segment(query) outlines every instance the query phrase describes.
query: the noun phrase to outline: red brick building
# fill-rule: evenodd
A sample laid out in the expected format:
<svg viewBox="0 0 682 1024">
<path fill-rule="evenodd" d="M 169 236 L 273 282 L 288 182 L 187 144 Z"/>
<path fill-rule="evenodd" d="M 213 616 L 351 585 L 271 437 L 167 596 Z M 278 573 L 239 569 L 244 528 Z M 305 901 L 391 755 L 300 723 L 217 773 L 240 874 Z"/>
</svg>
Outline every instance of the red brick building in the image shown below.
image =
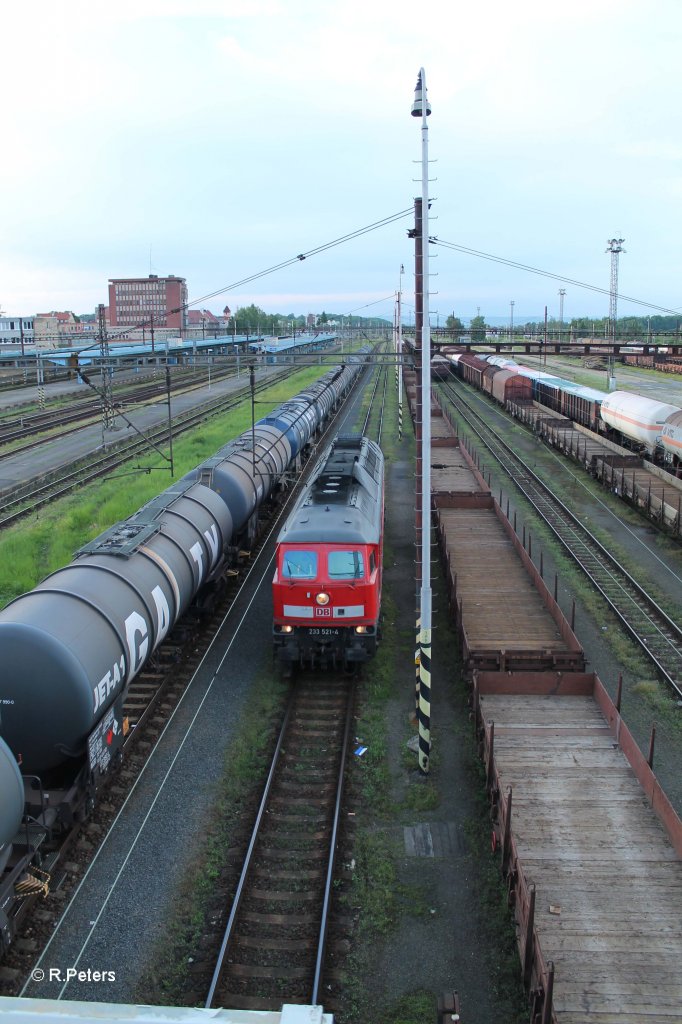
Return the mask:
<svg viewBox="0 0 682 1024">
<path fill-rule="evenodd" d="M 160 278 L 157 274 L 142 278 L 109 279 L 109 321 L 111 326 L 130 327 L 153 321 L 155 327 L 168 327 L 182 332 L 187 327 L 187 311 L 188 293 L 185 279 L 172 275 Z"/>
</svg>

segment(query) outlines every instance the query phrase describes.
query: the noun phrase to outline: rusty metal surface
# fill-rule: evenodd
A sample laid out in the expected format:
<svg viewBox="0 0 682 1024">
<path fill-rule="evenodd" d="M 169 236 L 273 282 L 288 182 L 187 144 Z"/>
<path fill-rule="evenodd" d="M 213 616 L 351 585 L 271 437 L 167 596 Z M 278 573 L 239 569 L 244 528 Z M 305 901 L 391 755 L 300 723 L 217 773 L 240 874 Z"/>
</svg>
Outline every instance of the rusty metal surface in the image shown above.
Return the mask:
<svg viewBox="0 0 682 1024">
<path fill-rule="evenodd" d="M 640 455 L 629 451 L 606 439 L 601 439 L 592 432 L 536 404 L 520 403 L 510 403 L 509 409 L 520 421 L 530 426 L 550 444 L 581 464 L 615 494 L 630 503 L 667 530 L 677 535 L 682 534 L 682 481 L 643 460 Z"/>
<path fill-rule="evenodd" d="M 598 678 L 592 674 L 536 674 L 533 679 L 498 673 L 474 673 L 473 695 L 481 755 L 487 767 L 487 783 L 493 810 L 493 848 L 500 851 L 514 915 L 524 976 L 536 1009 L 558 1024 L 590 1024 L 598 1022 L 682 1021 L 682 980 L 679 969 L 682 946 L 680 903 L 682 896 L 682 825 Z"/>
<path fill-rule="evenodd" d="M 439 543 L 445 564 L 448 589 L 457 624 L 461 632 L 467 668 L 547 669 L 556 668 L 580 670 L 584 667 L 584 656 L 576 639 L 562 628 L 565 620 L 553 616 L 524 566 L 515 545 L 501 520 L 501 513 L 492 509 L 442 509 L 437 510 Z"/>
</svg>

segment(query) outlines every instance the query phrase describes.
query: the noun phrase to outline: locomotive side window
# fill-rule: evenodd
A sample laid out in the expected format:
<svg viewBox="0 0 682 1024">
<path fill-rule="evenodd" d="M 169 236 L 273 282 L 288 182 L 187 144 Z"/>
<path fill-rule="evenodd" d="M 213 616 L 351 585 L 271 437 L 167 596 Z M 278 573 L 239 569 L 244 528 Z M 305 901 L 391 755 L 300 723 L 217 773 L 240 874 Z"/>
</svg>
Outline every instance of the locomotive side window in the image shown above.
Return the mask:
<svg viewBox="0 0 682 1024">
<path fill-rule="evenodd" d="M 289 550 L 284 552 L 282 566 L 282 577 L 286 579 L 314 579 L 317 575 L 317 553 L 313 551 L 299 550 Z"/>
<path fill-rule="evenodd" d="M 330 578 L 339 579 L 360 579 L 364 577 L 364 558 L 362 552 L 356 551 L 331 551 L 328 556 L 328 569 Z"/>
</svg>

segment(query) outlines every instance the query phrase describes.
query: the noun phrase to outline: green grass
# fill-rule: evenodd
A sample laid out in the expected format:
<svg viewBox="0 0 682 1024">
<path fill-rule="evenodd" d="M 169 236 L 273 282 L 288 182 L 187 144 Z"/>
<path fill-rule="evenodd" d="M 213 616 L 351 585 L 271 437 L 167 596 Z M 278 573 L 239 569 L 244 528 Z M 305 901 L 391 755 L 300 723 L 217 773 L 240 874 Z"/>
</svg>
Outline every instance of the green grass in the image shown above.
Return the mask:
<svg viewBox="0 0 682 1024">
<path fill-rule="evenodd" d="M 251 426 L 251 410 L 244 406 L 207 422 L 174 441 L 174 478 L 162 464 L 160 456 L 153 452 L 117 474 L 82 488 L 72 495 L 51 504 L 15 526 L 0 533 L 0 606 L 31 589 L 45 576 L 70 562 L 75 551 L 117 522 L 126 519 L 159 493 Z M 284 385 L 278 384 L 260 394 L 257 415 L 258 419 L 319 377 L 320 368 L 301 370 Z"/>
<path fill-rule="evenodd" d="M 394 1024 L 428 1024 L 436 1019 L 436 1010 L 437 1004 L 433 994 L 425 991 L 417 991 L 405 995 L 389 1006 L 384 1019 Z"/>
</svg>

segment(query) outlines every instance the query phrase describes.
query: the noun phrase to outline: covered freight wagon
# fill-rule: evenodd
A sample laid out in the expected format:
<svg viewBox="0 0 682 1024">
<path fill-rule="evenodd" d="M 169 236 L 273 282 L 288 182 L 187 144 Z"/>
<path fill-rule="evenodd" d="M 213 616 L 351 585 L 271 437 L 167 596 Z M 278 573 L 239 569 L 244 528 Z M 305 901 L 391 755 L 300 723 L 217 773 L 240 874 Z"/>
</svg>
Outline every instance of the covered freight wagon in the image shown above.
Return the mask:
<svg viewBox="0 0 682 1024">
<path fill-rule="evenodd" d="M 457 371 L 464 380 L 472 384 L 482 390 L 482 377 L 483 373 L 488 367 L 487 362 L 479 357 L 467 353 L 460 356 L 457 365 Z"/>
<path fill-rule="evenodd" d="M 532 383 L 530 379 L 517 373 L 515 369 L 499 369 L 492 380 L 492 396 L 503 405 L 512 402 L 532 401 Z"/>
<path fill-rule="evenodd" d="M 597 389 L 570 383 L 562 389 L 561 404 L 560 410 L 564 416 L 595 431 L 599 431 L 601 404 L 608 394 Z"/>
</svg>

